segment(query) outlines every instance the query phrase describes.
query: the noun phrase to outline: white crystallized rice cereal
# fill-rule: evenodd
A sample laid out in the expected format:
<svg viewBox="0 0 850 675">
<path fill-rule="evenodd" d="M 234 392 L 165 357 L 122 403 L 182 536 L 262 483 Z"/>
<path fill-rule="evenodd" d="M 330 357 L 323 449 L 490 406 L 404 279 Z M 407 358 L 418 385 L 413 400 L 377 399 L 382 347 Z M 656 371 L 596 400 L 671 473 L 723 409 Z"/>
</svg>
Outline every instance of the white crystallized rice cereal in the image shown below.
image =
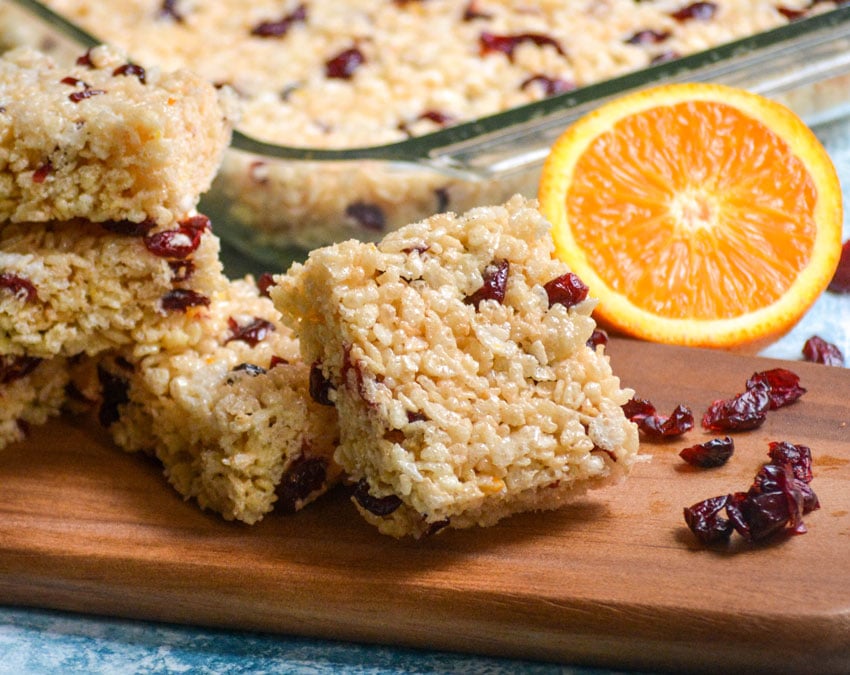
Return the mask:
<svg viewBox="0 0 850 675">
<path fill-rule="evenodd" d="M 25 223 L 0 225 L 0 354 L 46 358 L 56 355 L 96 354 L 105 350 L 131 344 L 135 354 L 187 346 L 201 339 L 201 330 L 195 317 L 206 312 L 209 298 L 228 284 L 219 259 L 219 242 L 205 217 L 197 214 L 186 219 L 174 229 L 145 234 L 128 231 L 124 223 L 114 232 L 100 224 L 82 221 L 36 224 Z"/>
<path fill-rule="evenodd" d="M 189 349 L 166 349 L 139 359 L 128 353 L 120 353 L 97 364 L 103 399 L 99 417 L 118 445 L 126 450 L 152 452 L 162 463 L 168 480 L 180 494 L 230 520 L 256 523 L 277 504 L 280 511 L 296 511 L 335 484 L 340 472 L 332 457 L 338 438 L 335 409 L 315 403 L 308 395 L 309 368 L 299 360 L 298 346 L 269 299 L 259 295 L 253 280 L 235 281 L 214 296 L 199 325 L 204 337 Z"/>
<path fill-rule="evenodd" d="M 47 0 L 47 4 L 104 40 L 122 46 L 137 62 L 171 68 L 188 66 L 213 82 L 231 84 L 245 104 L 240 130 L 261 139 L 288 146 L 340 149 L 390 143 L 511 108 L 783 25 L 794 17 L 833 10 L 837 3 L 806 0 L 723 0 L 695 3 L 689 0 L 344 0 L 220 0 L 216 2 L 128 0 L 119 4 L 86 0 Z M 367 162 L 277 162 L 242 152 L 228 151 L 212 194 L 223 199 L 216 209 L 228 208 L 228 216 L 245 226 L 238 236 L 256 247 L 297 245 L 308 248 L 351 237 L 377 241 L 385 232 L 432 213 L 503 201 L 516 191 L 534 194 L 537 178 L 531 171 L 501 180 L 472 181 L 414 167 Z"/>
<path fill-rule="evenodd" d="M 65 358 L 58 358 L 46 360 L 24 357 L 0 356 L 0 449 L 12 442 L 22 440 L 26 435 L 26 430 L 29 425 L 39 425 L 45 423 L 49 417 L 58 415 L 65 399 L 65 388 L 69 378 Z"/>
<path fill-rule="evenodd" d="M 233 101 L 207 81 L 186 70 L 165 73 L 132 65 L 122 53 L 106 47 L 97 47 L 72 66 L 59 66 L 49 57 L 29 48 L 14 49 L 0 58 L 0 222 L 47 222 L 83 218 L 93 221 L 149 221 L 161 227 L 172 226 L 195 208 L 200 195 L 208 188 L 220 164 L 223 151 L 229 143 L 235 113 Z"/>
<path fill-rule="evenodd" d="M 338 408 L 341 438 L 336 458 L 356 486 L 354 500 L 364 517 L 386 534 L 420 536 L 446 526 L 459 528 L 489 524 L 518 511 L 555 508 L 586 489 L 618 482 L 627 475 L 638 453 L 637 431 L 620 409 L 633 392 L 621 388 L 604 354 L 585 345 L 594 328 L 591 299 L 568 307 L 543 286 L 549 281 L 570 279 L 566 266 L 553 258 L 549 226 L 532 203 L 516 196 L 505 205 L 477 208 L 462 216 L 443 214 L 402 228 L 375 244 L 350 241 L 313 251 L 306 262 L 277 277 L 270 295 L 298 336 L 304 362 L 316 363 L 329 384 L 325 395 Z"/>
</svg>

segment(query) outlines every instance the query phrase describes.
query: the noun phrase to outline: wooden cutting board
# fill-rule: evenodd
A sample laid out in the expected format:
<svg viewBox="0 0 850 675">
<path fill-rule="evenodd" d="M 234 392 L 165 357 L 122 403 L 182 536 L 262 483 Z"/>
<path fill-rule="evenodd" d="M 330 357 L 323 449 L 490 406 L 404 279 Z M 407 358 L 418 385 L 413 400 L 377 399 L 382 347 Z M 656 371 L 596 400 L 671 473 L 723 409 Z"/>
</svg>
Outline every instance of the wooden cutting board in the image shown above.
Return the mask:
<svg viewBox="0 0 850 675">
<path fill-rule="evenodd" d="M 751 372 L 783 364 L 797 371 L 808 392 L 797 404 L 770 413 L 761 429 L 735 435 L 736 453 L 726 466 L 712 470 L 691 470 L 677 456 L 682 447 L 711 438 L 697 428 L 680 441 L 642 446 L 653 460 L 638 467 L 626 484 L 594 493 L 557 512 L 519 515 L 489 529 L 445 532 L 424 542 L 396 541 L 382 536 L 359 518 L 341 491 L 295 516 L 271 515 L 254 528 L 225 522 L 176 497 L 152 460 L 118 451 L 92 431 L 58 419 L 0 455 L 0 602 L 129 617 L 617 667 L 717 671 L 774 669 L 778 672 L 847 672 L 850 658 L 850 370 L 626 341 L 611 341 L 612 362 L 622 381 L 665 412 L 684 402 L 699 418 L 710 401 L 740 392 Z M 684 526 L 682 507 L 711 496 L 748 488 L 773 439 L 810 445 L 816 462 L 813 486 L 823 506 L 806 518 L 809 533 L 751 546 L 736 538 L 728 548 L 705 550 Z"/>
</svg>

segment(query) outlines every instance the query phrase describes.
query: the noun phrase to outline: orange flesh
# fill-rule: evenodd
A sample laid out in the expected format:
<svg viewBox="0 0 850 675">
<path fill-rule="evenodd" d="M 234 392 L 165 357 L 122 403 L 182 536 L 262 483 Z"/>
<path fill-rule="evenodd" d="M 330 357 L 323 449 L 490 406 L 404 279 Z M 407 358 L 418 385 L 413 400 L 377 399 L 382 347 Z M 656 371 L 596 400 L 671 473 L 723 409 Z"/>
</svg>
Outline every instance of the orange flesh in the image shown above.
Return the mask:
<svg viewBox="0 0 850 675">
<path fill-rule="evenodd" d="M 605 269 L 609 286 L 639 308 L 670 319 L 717 319 L 734 317 L 766 306 L 783 295 L 809 261 L 817 230 L 814 220 L 816 188 L 804 166 L 783 140 L 762 124 L 730 106 L 718 102 L 692 101 L 646 111 L 624 118 L 609 131 L 599 136 L 580 157 L 566 199 L 567 214 L 578 246 L 584 250 L 593 269 Z M 784 184 L 776 184 L 776 166 L 783 166 Z M 779 269 L 776 260 L 788 261 Z"/>
</svg>

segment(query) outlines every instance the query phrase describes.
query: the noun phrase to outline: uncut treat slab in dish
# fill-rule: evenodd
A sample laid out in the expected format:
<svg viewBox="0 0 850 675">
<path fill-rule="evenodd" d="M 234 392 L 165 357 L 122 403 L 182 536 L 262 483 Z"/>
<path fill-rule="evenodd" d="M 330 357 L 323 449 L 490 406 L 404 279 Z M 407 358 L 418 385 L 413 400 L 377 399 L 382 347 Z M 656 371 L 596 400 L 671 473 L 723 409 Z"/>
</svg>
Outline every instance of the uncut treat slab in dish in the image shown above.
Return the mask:
<svg viewBox="0 0 850 675">
<path fill-rule="evenodd" d="M 447 208 L 459 212 L 476 205 L 502 202 L 515 192 L 535 194 L 537 168 L 495 175 L 460 175 L 441 165 L 422 166 L 428 155 L 412 147 L 377 158 L 315 157 L 323 151 L 355 150 L 427 136 L 436 131 L 519 108 L 671 60 L 781 27 L 800 18 L 834 10 L 838 3 L 786 0 L 782 3 L 734 0 L 694 3 L 683 0 L 622 0 L 530 3 L 516 0 L 397 2 L 381 0 L 328 0 L 195 3 L 181 0 L 164 5 L 158 0 L 134 0 L 117 5 L 86 0 L 48 0 L 47 4 L 98 38 L 121 45 L 141 63 L 172 67 L 188 65 L 212 81 L 231 85 L 240 94 L 246 110 L 239 130 L 284 150 L 305 149 L 296 161 L 279 160 L 275 151 L 228 151 L 205 209 L 227 216 L 228 240 L 265 261 L 291 246 L 309 248 L 350 237 L 377 241 L 385 232 Z M 482 152 L 511 161 L 497 144 Z"/>
<path fill-rule="evenodd" d="M 94 221 L 150 221 L 161 227 L 172 226 L 196 207 L 200 194 L 210 186 L 230 137 L 236 112 L 233 101 L 202 78 L 185 70 L 166 73 L 138 68 L 117 50 L 98 46 L 71 65 L 59 65 L 46 55 L 27 48 L 11 50 L 0 61 L 0 222 L 49 222 L 83 218 Z"/>
<path fill-rule="evenodd" d="M 553 258 L 549 226 L 532 204 L 517 196 L 504 205 L 477 208 L 464 215 L 445 214 L 399 229 L 376 245 L 353 240 L 313 251 L 304 264 L 295 264 L 270 290 L 273 301 L 296 332 L 304 361 L 314 364 L 314 378 L 328 382 L 313 391 L 338 409 L 341 439 L 336 458 L 356 486 L 354 500 L 364 517 L 386 534 L 421 536 L 447 526 L 459 528 L 491 524 L 517 511 L 554 508 L 587 489 L 617 482 L 626 476 L 637 458 L 637 429 L 626 419 L 620 406 L 632 396 L 612 373 L 606 355 L 586 344 L 593 331 L 592 300 L 564 304 L 547 290 L 546 283 L 569 278 L 567 267 Z M 481 297 L 482 287 L 500 286 L 499 275 L 504 280 L 503 297 Z"/>
<path fill-rule="evenodd" d="M 187 348 L 166 348 L 139 358 L 130 351 L 118 352 L 95 362 L 100 388 L 99 418 L 119 446 L 128 451 L 142 451 L 155 455 L 163 465 L 167 479 L 180 494 L 229 519 L 254 524 L 277 505 L 285 512 L 298 510 L 334 485 L 340 473 L 332 458 L 338 438 L 335 410 L 315 403 L 308 395 L 309 368 L 299 359 L 298 346 L 269 299 L 261 296 L 252 280 L 231 281 L 195 318 L 202 338 Z M 86 392 L 92 388 L 84 382 L 79 388 Z"/>
</svg>

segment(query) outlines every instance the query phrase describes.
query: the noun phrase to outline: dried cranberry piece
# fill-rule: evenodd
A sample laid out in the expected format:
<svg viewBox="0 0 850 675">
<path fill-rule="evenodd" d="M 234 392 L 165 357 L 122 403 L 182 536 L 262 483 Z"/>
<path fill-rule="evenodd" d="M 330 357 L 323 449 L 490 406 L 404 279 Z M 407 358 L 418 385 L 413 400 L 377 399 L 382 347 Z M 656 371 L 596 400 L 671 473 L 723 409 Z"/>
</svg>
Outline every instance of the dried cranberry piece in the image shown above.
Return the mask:
<svg viewBox="0 0 850 675">
<path fill-rule="evenodd" d="M 470 0 L 464 10 L 462 17 L 463 21 L 470 21 L 478 19 L 490 19 L 493 15 L 489 13 L 482 11 L 478 8 L 475 0 Z"/>
<path fill-rule="evenodd" d="M 755 373 L 747 380 L 746 389 L 751 389 L 759 386 L 766 385 L 768 389 L 769 403 L 769 409 L 773 410 L 797 401 L 807 390 L 799 385 L 799 376 L 789 370 L 782 368 L 776 368 Z"/>
<path fill-rule="evenodd" d="M 714 401 L 705 413 L 702 419 L 702 425 L 706 430 L 721 431 L 733 431 L 748 430 L 756 428 L 764 422 L 770 406 L 770 399 L 767 386 L 762 384 L 753 387 L 730 399 Z"/>
<path fill-rule="evenodd" d="M 575 83 L 561 78 L 554 78 L 541 74 L 535 74 L 524 80 L 520 85 L 520 89 L 524 90 L 538 83 L 542 87 L 544 95 L 548 97 L 558 95 L 576 89 Z"/>
<path fill-rule="evenodd" d="M 366 62 L 365 55 L 356 47 L 352 47 L 343 51 L 326 61 L 325 66 L 326 75 L 328 78 L 343 79 L 350 79 L 358 68 Z"/>
<path fill-rule="evenodd" d="M 442 126 L 448 125 L 453 122 L 455 118 L 450 114 L 437 110 L 426 110 L 418 116 L 418 120 L 428 120 Z"/>
<path fill-rule="evenodd" d="M 813 478 L 811 449 L 803 445 L 798 445 L 785 441 L 769 442 L 769 449 L 768 454 L 772 464 L 780 465 L 787 464 L 791 466 L 794 475 L 796 479 L 805 483 L 810 483 Z"/>
<path fill-rule="evenodd" d="M 290 362 L 286 359 L 277 355 L 273 355 L 270 360 L 270 364 L 269 369 L 272 369 L 279 365 L 288 365 Z"/>
<path fill-rule="evenodd" d="M 481 302 L 485 300 L 495 300 L 497 303 L 502 304 L 506 294 L 507 281 L 509 270 L 509 261 L 502 259 L 491 262 L 486 268 L 483 273 L 483 285 L 471 295 L 468 296 L 464 299 L 464 303 L 473 305 L 477 310 Z"/>
<path fill-rule="evenodd" d="M 824 340 L 816 335 L 811 337 L 805 342 L 802 353 L 805 360 L 811 362 L 831 366 L 844 367 L 844 358 L 842 353 L 837 346 Z"/>
<path fill-rule="evenodd" d="M 177 4 L 178 0 L 163 0 L 162 4 L 159 10 L 158 16 L 171 19 L 177 23 L 181 23 L 186 19 L 177 9 Z"/>
<path fill-rule="evenodd" d="M 320 364 L 317 362 L 311 365 L 309 376 L 309 393 L 314 401 L 322 405 L 333 406 L 334 404 L 330 397 L 330 392 L 333 388 L 331 383 L 323 374 Z"/>
<path fill-rule="evenodd" d="M 684 518 L 689 528 L 703 544 L 712 544 L 728 541 L 733 531 L 733 526 L 731 522 L 720 515 L 721 511 L 727 506 L 728 496 L 724 495 L 704 500 L 684 509 Z"/>
<path fill-rule="evenodd" d="M 269 297 L 269 291 L 275 284 L 274 276 L 270 273 L 262 273 L 258 279 L 257 284 L 260 296 Z"/>
<path fill-rule="evenodd" d="M 83 90 L 75 92 L 69 95 L 69 99 L 74 103 L 78 103 L 94 96 L 105 94 L 106 90 L 87 88 Z"/>
<path fill-rule="evenodd" d="M 114 221 L 116 220 L 102 221 L 99 225 L 110 232 L 127 236 L 146 236 L 152 230 L 155 225 L 154 221 L 150 219 L 146 219 L 138 223 L 128 220 Z"/>
<path fill-rule="evenodd" d="M 112 74 L 114 76 L 136 76 L 142 84 L 146 84 L 146 71 L 142 66 L 132 63 L 128 63 L 115 68 Z"/>
<path fill-rule="evenodd" d="M 90 88 L 89 84 L 82 80 L 72 76 L 66 76 L 60 80 L 60 83 L 75 87 L 79 87 Z"/>
<path fill-rule="evenodd" d="M 724 465 L 732 455 L 734 451 L 734 443 L 730 436 L 713 439 L 703 443 L 694 445 L 683 449 L 679 454 L 688 464 L 702 468 L 714 468 Z"/>
<path fill-rule="evenodd" d="M 409 423 L 412 423 L 420 421 L 428 421 L 428 417 L 420 411 L 407 411 L 407 419 Z"/>
<path fill-rule="evenodd" d="M 364 202 L 356 202 L 348 205 L 345 212 L 347 216 L 353 219 L 363 228 L 367 230 L 379 232 L 384 230 L 386 226 L 386 219 L 383 211 L 378 205 Z"/>
<path fill-rule="evenodd" d="M 424 532 L 422 536 L 428 537 L 432 536 L 436 534 L 446 528 L 450 525 L 450 518 L 446 518 L 439 521 L 436 521 L 430 524 Z"/>
<path fill-rule="evenodd" d="M 480 34 L 479 39 L 480 52 L 482 56 L 489 53 L 498 52 L 505 54 L 509 60 L 513 60 L 515 50 L 522 43 L 529 42 L 539 46 L 551 46 L 564 57 L 565 53 L 558 42 L 547 35 L 536 33 L 525 33 L 509 35 L 499 35 L 485 31 Z"/>
<path fill-rule="evenodd" d="M 43 184 L 53 169 L 52 164 L 49 160 L 36 168 L 32 175 L 32 181 L 37 184 Z"/>
<path fill-rule="evenodd" d="M 806 9 L 792 9 L 784 7 L 776 7 L 777 11 L 790 21 L 794 21 L 806 16 L 808 12 Z"/>
<path fill-rule="evenodd" d="M 828 286 L 828 290 L 833 293 L 844 294 L 850 293 L 850 238 L 843 245 L 838 265 L 833 277 Z"/>
<path fill-rule="evenodd" d="M 587 346 L 594 349 L 600 345 L 604 345 L 607 346 L 609 342 L 609 336 L 605 330 L 596 328 L 593 331 L 591 335 L 586 342 Z"/>
<path fill-rule="evenodd" d="M 120 416 L 119 407 L 129 402 L 129 384 L 127 380 L 105 369 L 102 365 L 98 365 L 97 372 L 102 394 L 102 402 L 98 414 L 99 423 L 104 427 L 108 427 L 119 420 Z"/>
<path fill-rule="evenodd" d="M 653 438 L 668 438 L 681 435 L 692 429 L 694 424 L 694 418 L 691 410 L 683 405 L 678 405 L 669 417 L 652 414 L 640 417 L 634 420 L 641 432 Z"/>
<path fill-rule="evenodd" d="M 650 59 L 650 65 L 655 65 L 672 61 L 677 59 L 681 57 L 680 53 L 672 50 L 669 50 L 658 53 Z"/>
<path fill-rule="evenodd" d="M 35 285 L 27 279 L 16 274 L 7 272 L 0 274 L 0 289 L 4 288 L 10 290 L 17 299 L 28 302 L 38 302 L 38 294 Z"/>
<path fill-rule="evenodd" d="M 196 266 L 193 260 L 173 260 L 168 262 L 168 264 L 172 272 L 171 283 L 181 283 L 187 281 L 195 273 Z"/>
<path fill-rule="evenodd" d="M 634 422 L 649 416 L 656 414 L 656 408 L 650 401 L 635 396 L 623 405 L 622 408 L 627 419 Z"/>
<path fill-rule="evenodd" d="M 327 462 L 323 458 L 315 457 L 308 457 L 303 455 L 292 463 L 282 479 L 277 489 L 278 503 L 284 513 L 294 513 L 302 502 L 315 492 L 323 488 L 327 478 Z"/>
<path fill-rule="evenodd" d="M 398 496 L 394 495 L 390 495 L 383 497 L 375 497 L 370 494 L 368 482 L 362 478 L 356 485 L 353 494 L 354 498 L 361 507 L 377 516 L 386 516 L 391 514 L 401 506 L 402 502 Z"/>
<path fill-rule="evenodd" d="M 244 325 L 240 326 L 234 318 L 228 317 L 228 326 L 231 332 L 231 336 L 226 340 L 226 344 L 237 340 L 242 341 L 253 347 L 263 340 L 271 333 L 275 331 L 275 327 L 273 323 L 259 317 L 255 317 L 252 321 Z"/>
<path fill-rule="evenodd" d="M 36 357 L 5 355 L 0 355 L 0 384 L 4 385 L 9 384 L 30 374 L 41 363 L 42 359 Z"/>
<path fill-rule="evenodd" d="M 631 36 L 624 41 L 628 44 L 637 45 L 657 44 L 669 39 L 671 33 L 668 31 L 660 31 L 649 29 L 638 31 Z"/>
<path fill-rule="evenodd" d="M 712 2 L 696 2 L 682 8 L 670 15 L 679 22 L 690 20 L 710 20 L 714 16 L 718 9 L 716 4 Z"/>
<path fill-rule="evenodd" d="M 161 302 L 162 308 L 167 311 L 184 311 L 190 307 L 201 306 L 209 306 L 211 301 L 208 297 L 196 291 L 189 289 L 174 289 L 162 297 Z"/>
<path fill-rule="evenodd" d="M 300 22 L 305 22 L 307 18 L 307 10 L 306 5 L 301 4 L 289 14 L 276 21 L 264 21 L 255 26 L 251 31 L 251 35 L 264 38 L 271 37 L 281 37 L 285 36 L 294 24 Z"/>
<path fill-rule="evenodd" d="M 569 272 L 545 283 L 544 288 L 547 294 L 550 309 L 555 304 L 561 304 L 568 308 L 573 306 L 585 300 L 588 294 L 589 289 L 576 274 Z"/>
<path fill-rule="evenodd" d="M 199 247 L 203 233 L 209 224 L 209 219 L 203 217 L 194 217 L 181 222 L 177 230 L 162 231 L 145 237 L 145 246 L 151 253 L 159 257 L 175 259 L 183 259 L 189 256 Z"/>
<path fill-rule="evenodd" d="M 78 57 L 75 61 L 76 65 L 82 66 L 90 68 L 94 68 L 94 65 L 91 59 L 90 48 L 82 55 Z"/>
</svg>

